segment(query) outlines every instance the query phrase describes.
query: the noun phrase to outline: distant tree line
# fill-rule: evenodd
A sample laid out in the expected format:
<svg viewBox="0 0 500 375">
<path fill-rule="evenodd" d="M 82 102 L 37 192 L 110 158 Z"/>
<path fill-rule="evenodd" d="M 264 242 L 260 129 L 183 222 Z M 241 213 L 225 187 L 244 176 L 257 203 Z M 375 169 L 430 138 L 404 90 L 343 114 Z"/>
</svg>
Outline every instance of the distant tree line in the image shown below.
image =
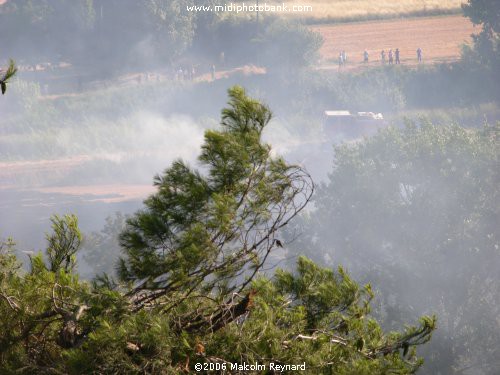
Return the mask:
<svg viewBox="0 0 500 375">
<path fill-rule="evenodd" d="M 107 74 L 133 67 L 169 66 L 184 57 L 196 65 L 208 61 L 219 63 L 219 54 L 225 52 L 228 62 L 233 64 L 250 63 L 270 64 L 280 62 L 287 66 L 303 66 L 312 61 L 321 43 L 319 36 L 296 22 L 279 20 L 273 17 L 260 17 L 260 27 L 253 14 L 239 17 L 215 12 L 190 12 L 185 9 L 187 5 L 214 4 L 213 0 L 28 0 L 11 0 L 0 6 L 0 39 L 3 53 L 29 63 L 64 60 L 81 66 L 92 67 Z"/>
</svg>

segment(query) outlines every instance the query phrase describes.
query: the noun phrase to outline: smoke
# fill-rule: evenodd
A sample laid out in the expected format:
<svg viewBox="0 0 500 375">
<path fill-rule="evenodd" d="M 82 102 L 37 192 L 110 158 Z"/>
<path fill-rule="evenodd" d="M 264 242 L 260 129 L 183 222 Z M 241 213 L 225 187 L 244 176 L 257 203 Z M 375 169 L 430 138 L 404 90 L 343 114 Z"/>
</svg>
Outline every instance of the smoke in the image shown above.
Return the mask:
<svg viewBox="0 0 500 375">
<path fill-rule="evenodd" d="M 191 164 L 195 163 L 203 137 L 203 128 L 190 117 L 185 115 L 172 115 L 167 117 L 151 112 L 135 112 L 116 121 L 89 119 L 77 127 L 58 127 L 43 136 L 45 147 L 57 148 L 62 156 L 56 159 L 40 159 L 31 161 L 3 162 L 0 171 L 0 206 L 2 210 L 0 221 L 1 235 L 15 237 L 21 251 L 40 248 L 44 244 L 43 233 L 49 230 L 49 217 L 53 214 L 76 213 L 80 219 L 80 226 L 84 232 L 99 230 L 104 223 L 104 219 L 116 211 L 130 213 L 140 207 L 141 201 L 151 192 L 152 178 L 169 166 L 174 159 L 181 158 Z"/>
<path fill-rule="evenodd" d="M 154 164 L 160 163 L 167 164 L 176 158 L 182 158 L 192 162 L 203 139 L 203 130 L 191 117 L 184 115 L 173 115 L 166 117 L 159 114 L 148 112 L 137 112 L 116 121 L 94 121 L 79 128 L 60 128 L 55 135 L 57 146 L 73 152 L 93 155 L 94 158 L 121 163 L 133 160 L 137 158 L 150 157 Z"/>
<path fill-rule="evenodd" d="M 43 233 L 49 230 L 49 217 L 53 214 L 76 213 L 84 233 L 102 230 L 106 217 L 118 210 L 127 215 L 141 208 L 141 202 L 152 190 L 152 179 L 179 158 L 196 168 L 205 129 L 218 127 L 219 114 L 227 99 L 226 90 L 236 84 L 245 87 L 250 95 L 268 104 L 276 116 L 264 131 L 263 139 L 272 146 L 273 156 L 282 156 L 289 162 L 305 167 L 318 185 L 317 196 L 328 187 L 327 174 L 332 172 L 333 144 L 343 140 L 343 134 L 325 137 L 322 117 L 325 110 L 382 111 L 388 123 L 401 124 L 404 117 L 417 118 L 423 115 L 442 123 L 481 124 L 484 116 L 491 122 L 500 117 L 499 105 L 484 87 L 485 80 L 476 66 L 472 75 L 463 68 L 431 67 L 375 67 L 338 71 L 335 62 L 330 70 L 295 69 L 289 64 L 311 56 L 307 28 L 271 27 L 272 19 L 262 20 L 263 37 L 255 38 L 255 20 L 228 19 L 216 25 L 200 23 L 193 47 L 185 51 L 193 26 L 189 17 L 183 30 L 176 24 L 181 18 L 173 16 L 171 35 L 154 29 L 150 23 L 141 23 L 136 11 L 145 8 L 137 2 L 100 2 L 95 15 L 96 25 L 91 32 L 83 28 L 75 35 L 72 31 L 77 24 L 71 20 L 52 29 L 52 34 L 44 34 L 6 13 L 0 26 L 4 38 L 3 56 L 16 59 L 21 68 L 18 74 L 19 81 L 9 86 L 6 95 L 0 98 L 0 236 L 14 236 L 21 250 L 41 249 L 44 245 Z M 297 229 L 296 253 L 307 253 L 330 266 L 345 265 L 358 281 L 370 281 L 387 299 L 377 308 L 379 316 L 393 316 L 397 324 L 421 313 L 438 312 L 442 331 L 451 336 L 457 323 L 445 315 L 443 306 L 424 297 L 438 297 L 437 286 L 443 285 L 443 304 L 453 296 L 460 307 L 469 291 L 450 284 L 457 269 L 469 269 L 478 275 L 488 267 L 498 269 L 499 258 L 465 257 L 452 252 L 435 251 L 426 258 L 414 249 L 427 249 L 423 241 L 434 236 L 442 248 L 457 248 L 461 246 L 456 236 L 439 237 L 448 228 L 447 223 L 438 223 L 422 209 L 425 199 L 406 213 L 407 222 L 388 218 L 393 206 L 379 207 L 375 204 L 392 191 L 397 198 L 389 202 L 399 205 L 399 197 L 410 201 L 413 184 L 407 192 L 391 179 L 394 172 L 390 167 L 381 174 L 358 180 L 351 179 L 354 167 L 339 176 L 329 196 L 315 205 L 321 216 Z M 437 216 L 459 217 L 452 209 L 464 203 L 452 195 L 457 183 L 448 189 L 432 176 Z M 472 306 L 479 298 L 496 300 L 478 286 L 479 293 L 460 317 L 465 321 L 474 319 Z M 452 340 L 440 333 L 430 342 L 437 351 L 449 347 Z M 194 76 L 173 74 L 179 67 L 195 71 Z M 446 373 L 452 362 L 445 359 L 439 370 Z M 168 45 L 178 37 L 182 39 L 174 52 Z M 382 143 L 381 154 L 389 153 L 391 144 Z M 498 279 L 493 279 L 490 291 L 498 291 Z M 481 191 L 471 184 L 469 197 Z M 487 323 L 495 320 L 486 315 L 477 319 Z M 217 69 L 217 79 L 212 80 L 212 65 Z M 324 207 L 330 201 L 337 202 L 329 211 Z M 484 260 L 480 265 L 471 263 L 473 258 Z M 498 310 L 487 311 L 498 320 Z M 278 49 L 273 41 L 280 40 L 283 48 Z M 365 161 L 376 165 L 379 159 Z"/>
<path fill-rule="evenodd" d="M 268 143 L 272 146 L 272 151 L 273 155 L 284 155 L 290 152 L 296 148 L 300 143 L 300 138 L 298 134 L 294 134 L 288 129 L 284 123 L 278 120 L 274 120 L 265 128 L 263 136 L 263 140 Z"/>
</svg>

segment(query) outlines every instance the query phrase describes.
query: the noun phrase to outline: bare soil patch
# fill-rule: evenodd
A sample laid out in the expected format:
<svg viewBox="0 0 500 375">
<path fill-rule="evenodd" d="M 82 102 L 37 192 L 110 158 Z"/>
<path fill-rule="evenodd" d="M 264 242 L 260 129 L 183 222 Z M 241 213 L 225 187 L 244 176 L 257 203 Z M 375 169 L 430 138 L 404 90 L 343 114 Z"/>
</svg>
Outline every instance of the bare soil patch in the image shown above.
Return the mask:
<svg viewBox="0 0 500 375">
<path fill-rule="evenodd" d="M 142 185 L 134 184 L 130 185 L 122 184 L 115 184 L 113 185 L 90 185 L 68 186 L 61 186 L 45 187 L 34 189 L 34 191 L 45 193 L 49 193 L 62 194 L 72 196 L 85 197 L 84 200 L 90 202 L 103 202 L 105 203 L 120 202 L 132 200 L 141 200 L 145 198 L 156 191 L 155 187 L 151 185 Z"/>
<path fill-rule="evenodd" d="M 380 51 L 385 50 L 387 55 L 389 49 L 399 48 L 402 64 L 417 64 L 416 50 L 420 47 L 423 51 L 423 63 L 430 63 L 454 61 L 460 57 L 461 47 L 464 43 L 471 43 L 471 34 L 480 32 L 479 27 L 474 27 L 469 20 L 461 16 L 448 16 L 444 17 L 435 17 L 365 22 L 359 23 L 328 25 L 312 26 L 312 29 L 320 33 L 324 38 L 324 44 L 320 51 L 321 57 L 320 68 L 337 68 L 339 52 L 345 49 L 348 60 L 347 69 L 363 67 L 363 53 L 366 48 L 370 57 L 369 65 L 380 65 Z"/>
<path fill-rule="evenodd" d="M 42 186 L 35 184 L 29 186 L 17 183 L 17 179 L 27 176 L 39 176 L 44 177 L 55 174 L 63 176 L 78 167 L 90 161 L 94 160 L 91 156 L 85 155 L 79 155 L 62 159 L 46 160 L 38 160 L 7 162 L 0 162 L 0 192 L 7 190 L 14 190 L 29 191 L 48 194 L 60 194 L 68 196 L 80 197 L 83 201 L 92 202 L 100 202 L 109 203 L 143 199 L 155 191 L 155 187 L 151 185 L 135 184 L 100 184 L 56 186 L 52 185 L 48 186 Z M 37 200 L 36 202 L 29 202 L 24 204 L 24 206 L 45 204 Z"/>
</svg>

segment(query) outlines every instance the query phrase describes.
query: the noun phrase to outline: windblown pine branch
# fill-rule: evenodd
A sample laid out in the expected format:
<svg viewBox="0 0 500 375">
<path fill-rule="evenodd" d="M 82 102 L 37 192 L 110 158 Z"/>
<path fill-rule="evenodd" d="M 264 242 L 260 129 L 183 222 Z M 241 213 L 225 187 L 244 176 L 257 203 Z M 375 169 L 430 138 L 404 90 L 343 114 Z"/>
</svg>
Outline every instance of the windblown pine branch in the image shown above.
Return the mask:
<svg viewBox="0 0 500 375">
<path fill-rule="evenodd" d="M 16 74 L 17 70 L 17 69 L 13 60 L 12 59 L 9 61 L 9 65 L 5 73 L 1 79 L 0 80 L 0 88 L 3 96 L 7 89 L 7 84 L 12 77 Z"/>
</svg>

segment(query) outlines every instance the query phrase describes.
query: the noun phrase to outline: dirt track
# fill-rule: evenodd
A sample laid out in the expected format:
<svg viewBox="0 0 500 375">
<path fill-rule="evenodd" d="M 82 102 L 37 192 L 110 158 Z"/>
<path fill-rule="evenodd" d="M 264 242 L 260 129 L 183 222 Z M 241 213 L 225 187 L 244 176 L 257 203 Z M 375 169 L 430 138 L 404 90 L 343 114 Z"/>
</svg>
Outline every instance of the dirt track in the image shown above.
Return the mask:
<svg viewBox="0 0 500 375">
<path fill-rule="evenodd" d="M 370 53 L 370 64 L 380 64 L 380 50 L 387 50 L 399 48 L 401 52 L 401 64 L 416 64 L 416 51 L 419 46 L 423 51 L 424 62 L 429 63 L 455 60 L 459 58 L 462 44 L 472 41 L 470 35 L 480 31 L 478 27 L 474 27 L 469 20 L 461 16 L 449 16 L 445 17 L 436 17 L 366 22 L 359 23 L 317 26 L 312 28 L 323 35 L 325 41 L 321 51 L 321 68 L 337 68 L 338 55 L 340 51 L 345 50 L 348 58 L 348 67 L 358 67 L 362 65 L 363 53 L 365 49 Z"/>
</svg>

